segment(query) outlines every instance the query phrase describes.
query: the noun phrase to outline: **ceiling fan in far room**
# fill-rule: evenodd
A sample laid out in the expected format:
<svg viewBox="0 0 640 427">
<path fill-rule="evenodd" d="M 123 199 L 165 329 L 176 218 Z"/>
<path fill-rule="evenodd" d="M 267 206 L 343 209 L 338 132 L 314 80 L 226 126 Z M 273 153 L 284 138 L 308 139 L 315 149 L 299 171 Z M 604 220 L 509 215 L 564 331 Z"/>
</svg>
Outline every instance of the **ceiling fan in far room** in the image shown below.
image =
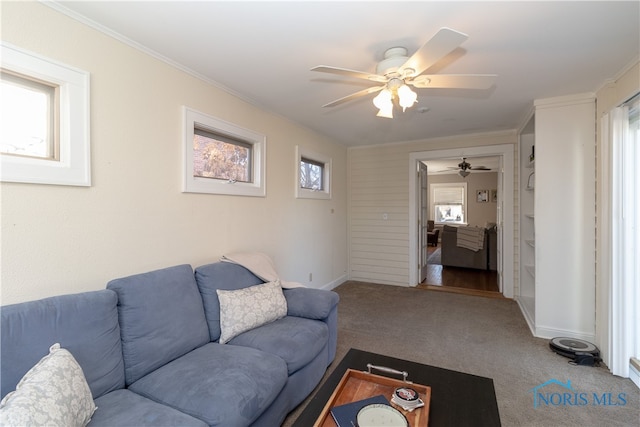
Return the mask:
<svg viewBox="0 0 640 427">
<path fill-rule="evenodd" d="M 321 65 L 315 67 L 310 70 L 315 71 L 336 74 L 366 80 L 380 84 L 327 103 L 322 107 L 332 107 L 359 97 L 380 92 L 372 101 L 379 110 L 377 117 L 393 118 L 394 98 L 404 111 L 417 102 L 417 95 L 409 86 L 421 89 L 439 88 L 458 89 L 475 89 L 484 90 L 488 89 L 495 83 L 497 76 L 493 74 L 421 74 L 454 50 L 469 37 L 465 34 L 446 27 L 441 29 L 409 58 L 407 48 L 401 47 L 393 47 L 385 51 L 383 60 L 377 64 L 376 74 L 331 66 Z"/>
<path fill-rule="evenodd" d="M 458 170 L 458 174 L 464 178 L 469 175 L 471 170 L 479 170 L 490 171 L 491 169 L 485 166 L 473 166 L 466 161 L 466 157 L 463 157 L 461 162 L 455 167 L 449 167 L 442 172 L 449 170 Z"/>
</svg>

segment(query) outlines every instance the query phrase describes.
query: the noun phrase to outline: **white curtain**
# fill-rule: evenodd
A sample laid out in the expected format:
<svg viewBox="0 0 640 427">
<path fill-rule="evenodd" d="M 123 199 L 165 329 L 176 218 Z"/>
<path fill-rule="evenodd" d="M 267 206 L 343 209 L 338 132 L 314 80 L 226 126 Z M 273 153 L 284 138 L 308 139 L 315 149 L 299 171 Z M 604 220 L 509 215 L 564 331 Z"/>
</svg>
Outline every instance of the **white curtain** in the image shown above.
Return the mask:
<svg viewBox="0 0 640 427">
<path fill-rule="evenodd" d="M 611 210 L 611 255 L 610 259 L 611 273 L 609 323 L 609 367 L 614 375 L 629 377 L 629 367 L 630 357 L 640 357 L 640 229 L 640 174 L 637 169 L 640 165 L 639 130 L 637 116 L 640 101 L 632 104 L 616 108 L 609 113 L 609 142 L 611 151 L 611 190 L 610 194 Z"/>
</svg>

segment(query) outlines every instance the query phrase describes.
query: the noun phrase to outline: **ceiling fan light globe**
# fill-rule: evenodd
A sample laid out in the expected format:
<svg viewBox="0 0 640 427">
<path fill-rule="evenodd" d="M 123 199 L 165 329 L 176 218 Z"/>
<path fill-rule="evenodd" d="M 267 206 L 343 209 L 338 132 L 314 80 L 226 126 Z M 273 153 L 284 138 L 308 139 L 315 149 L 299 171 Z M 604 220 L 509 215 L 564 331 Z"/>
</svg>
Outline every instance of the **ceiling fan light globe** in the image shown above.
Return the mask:
<svg viewBox="0 0 640 427">
<path fill-rule="evenodd" d="M 459 175 L 463 177 L 463 178 L 469 175 L 470 173 L 469 171 L 465 170 L 461 170 L 457 173 L 459 173 Z"/>
<path fill-rule="evenodd" d="M 393 118 L 393 104 L 388 105 L 390 106 L 386 106 L 382 108 L 380 108 L 377 114 L 378 117 L 389 118 Z"/>
<path fill-rule="evenodd" d="M 373 100 L 373 104 L 379 109 L 385 109 L 392 108 L 392 92 L 387 89 L 383 89 Z"/>
<path fill-rule="evenodd" d="M 403 109 L 403 111 L 412 106 L 417 100 L 417 94 L 413 91 L 406 85 L 402 85 L 397 91 L 399 99 L 399 104 Z"/>
</svg>

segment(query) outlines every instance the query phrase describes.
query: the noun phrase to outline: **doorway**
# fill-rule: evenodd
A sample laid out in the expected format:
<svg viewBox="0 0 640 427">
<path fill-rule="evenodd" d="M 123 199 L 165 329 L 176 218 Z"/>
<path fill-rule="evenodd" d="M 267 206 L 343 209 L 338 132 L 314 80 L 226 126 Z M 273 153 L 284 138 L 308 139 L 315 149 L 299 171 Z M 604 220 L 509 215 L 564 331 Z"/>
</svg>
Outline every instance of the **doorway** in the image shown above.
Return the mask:
<svg viewBox="0 0 640 427">
<path fill-rule="evenodd" d="M 420 164 L 424 161 L 468 157 L 482 157 L 495 156 L 499 158 L 497 198 L 497 269 L 499 288 L 501 294 L 508 298 L 513 298 L 514 292 L 514 258 L 513 253 L 514 239 L 514 147 L 511 143 L 501 145 L 416 152 L 411 154 L 409 167 L 410 175 L 409 185 L 410 189 L 409 229 L 410 241 L 410 249 L 409 258 L 411 267 L 409 273 L 410 285 L 417 286 L 423 273 L 421 260 L 424 256 L 421 235 L 419 228 L 424 215 L 421 199 L 424 185 L 420 177 Z"/>
</svg>

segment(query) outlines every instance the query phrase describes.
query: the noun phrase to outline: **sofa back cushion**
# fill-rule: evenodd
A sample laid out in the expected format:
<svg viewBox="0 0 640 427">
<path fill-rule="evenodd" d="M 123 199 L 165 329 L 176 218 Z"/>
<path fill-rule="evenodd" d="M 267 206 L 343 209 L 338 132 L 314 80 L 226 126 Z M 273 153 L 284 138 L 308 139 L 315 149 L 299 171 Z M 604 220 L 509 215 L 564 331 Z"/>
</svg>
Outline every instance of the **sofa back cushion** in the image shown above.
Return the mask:
<svg viewBox="0 0 640 427">
<path fill-rule="evenodd" d="M 70 352 L 81 367 L 91 390 L 94 399 L 114 390 L 124 387 L 124 368 L 117 308 L 117 296 L 113 291 L 102 290 L 98 291 L 52 297 L 40 300 L 4 306 L 0 309 L 1 315 L 1 345 L 0 349 L 1 385 L 0 391 L 2 397 L 15 389 L 18 382 L 39 360 L 49 353 L 49 347 L 56 343 Z"/>
<path fill-rule="evenodd" d="M 215 341 L 219 339 L 221 334 L 220 323 L 220 306 L 218 296 L 215 290 L 236 290 L 263 283 L 263 281 L 248 270 L 240 265 L 227 262 L 219 262 L 201 266 L 195 269 L 195 276 L 198 287 L 202 296 L 211 341 Z"/>
<path fill-rule="evenodd" d="M 147 374 L 175 359 L 209 342 L 209 335 L 201 297 L 190 265 L 181 265 L 113 280 L 107 284 L 107 288 L 115 291 L 118 295 L 118 308 L 121 332 L 126 381 L 128 386 Z"/>
</svg>

